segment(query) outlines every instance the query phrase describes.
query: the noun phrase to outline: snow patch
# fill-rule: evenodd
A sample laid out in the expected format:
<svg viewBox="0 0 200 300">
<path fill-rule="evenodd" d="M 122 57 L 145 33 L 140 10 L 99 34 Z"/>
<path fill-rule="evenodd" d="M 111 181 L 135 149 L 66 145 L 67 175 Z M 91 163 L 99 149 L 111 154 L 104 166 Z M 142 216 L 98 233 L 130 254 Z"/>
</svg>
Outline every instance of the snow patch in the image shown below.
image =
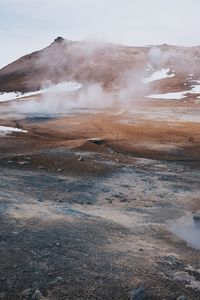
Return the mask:
<svg viewBox="0 0 200 300">
<path fill-rule="evenodd" d="M 161 94 L 155 94 L 146 96 L 147 98 L 160 99 L 169 99 L 167 100 L 174 99 L 182 99 L 188 96 L 186 95 L 189 94 L 200 94 L 200 85 L 192 85 L 191 88 L 191 90 L 184 91 L 180 92 L 169 93 Z M 197 98 L 199 98 L 198 96 Z"/>
<path fill-rule="evenodd" d="M 13 101 L 13 100 L 22 99 L 26 97 L 29 97 L 41 94 L 44 94 L 54 92 L 72 92 L 77 90 L 81 88 L 82 86 L 83 85 L 77 82 L 64 82 L 53 85 L 46 87 L 43 89 L 33 92 L 23 93 L 25 94 L 12 92 L 8 93 L 4 93 L 0 94 L 0 102 Z"/>
<path fill-rule="evenodd" d="M 183 94 L 185 94 L 185 92 L 174 92 L 176 93 L 171 93 L 159 94 L 155 94 L 147 96 L 146 96 L 147 98 L 160 99 L 169 99 L 167 100 L 174 99 L 181 99 L 187 97 Z"/>
<path fill-rule="evenodd" d="M 0 126 L 0 135 L 4 135 L 8 134 L 12 132 L 21 132 L 28 133 L 26 132 L 28 131 L 17 128 L 2 126 Z"/>
<path fill-rule="evenodd" d="M 193 85 L 192 88 L 192 90 L 187 92 L 190 92 L 188 93 L 196 94 L 200 93 L 200 85 Z"/>
<path fill-rule="evenodd" d="M 17 99 L 19 96 L 19 94 L 14 92 L 9 92 L 11 93 L 0 93 L 0 102 L 5 102 L 3 101 L 7 102 L 5 101 L 10 101 L 14 99 Z"/>
<path fill-rule="evenodd" d="M 154 82 L 152 81 L 160 80 L 166 78 L 171 78 L 175 76 L 175 74 L 170 72 L 170 69 L 169 68 L 167 69 L 162 68 L 161 70 L 154 71 L 150 76 L 142 79 L 142 82 L 146 84 L 147 83 Z"/>
</svg>

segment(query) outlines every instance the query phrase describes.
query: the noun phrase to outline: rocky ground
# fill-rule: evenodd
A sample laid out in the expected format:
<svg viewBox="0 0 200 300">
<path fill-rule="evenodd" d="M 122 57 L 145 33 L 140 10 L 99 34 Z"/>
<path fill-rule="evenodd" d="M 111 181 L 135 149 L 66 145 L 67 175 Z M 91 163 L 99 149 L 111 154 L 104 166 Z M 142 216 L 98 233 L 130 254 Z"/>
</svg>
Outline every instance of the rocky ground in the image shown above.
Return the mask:
<svg viewBox="0 0 200 300">
<path fill-rule="evenodd" d="M 158 113 L 158 103 L 130 111 L 126 109 L 76 112 L 73 116 L 23 116 L 14 114 L 9 103 L 1 103 L 1 125 L 24 128 L 28 133 L 14 133 L 0 136 L 0 229 L 0 299 L 12 300 L 19 299 L 133 299 L 171 299 L 188 299 L 195 300 L 200 299 L 200 245 L 196 240 L 200 239 L 199 230 L 187 232 L 188 221 L 198 228 L 200 172 L 200 152 L 199 123 L 192 118 L 198 113 L 199 105 L 192 103 L 177 103 L 161 105 L 162 117 Z M 195 212 L 197 220 L 192 220 Z"/>
</svg>

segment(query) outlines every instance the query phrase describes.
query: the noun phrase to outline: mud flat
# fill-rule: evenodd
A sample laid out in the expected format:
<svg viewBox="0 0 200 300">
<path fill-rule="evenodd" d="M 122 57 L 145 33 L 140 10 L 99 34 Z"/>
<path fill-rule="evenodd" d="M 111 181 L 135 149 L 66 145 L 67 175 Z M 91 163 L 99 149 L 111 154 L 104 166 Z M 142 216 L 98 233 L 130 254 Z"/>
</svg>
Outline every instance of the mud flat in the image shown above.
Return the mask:
<svg viewBox="0 0 200 300">
<path fill-rule="evenodd" d="M 163 110 L 162 118 L 158 118 L 158 102 L 151 103 L 146 110 L 139 108 L 131 112 L 124 109 L 76 112 L 65 116 L 34 117 L 16 115 L 9 104 L 1 104 L 1 126 L 17 127 L 27 132 L 13 132 L 0 136 L 0 254 L 0 299 L 124 299 L 179 299 L 200 299 L 200 255 L 199 244 L 188 238 L 187 228 L 195 237 L 199 237 L 199 227 L 188 226 L 188 219 L 192 223 L 194 213 L 200 210 L 199 194 L 200 178 L 200 151 L 199 122 L 191 116 L 196 115 L 200 105 L 190 103 L 160 104 L 160 110 Z"/>
</svg>

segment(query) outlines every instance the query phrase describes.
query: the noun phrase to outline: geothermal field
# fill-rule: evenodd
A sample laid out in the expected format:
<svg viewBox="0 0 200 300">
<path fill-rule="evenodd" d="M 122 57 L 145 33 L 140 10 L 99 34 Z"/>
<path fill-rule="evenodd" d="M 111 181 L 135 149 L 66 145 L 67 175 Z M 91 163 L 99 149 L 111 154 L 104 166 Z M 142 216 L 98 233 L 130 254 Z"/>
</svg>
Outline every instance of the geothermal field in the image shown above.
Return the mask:
<svg viewBox="0 0 200 300">
<path fill-rule="evenodd" d="M 76 300 L 80 299 L 119 300 L 200 300 L 200 47 L 181 47 L 168 45 L 141 47 L 132 47 L 90 42 L 72 42 L 59 37 L 48 48 L 26 55 L 0 70 L 0 299 L 12 300 L 23 299 Z"/>
</svg>

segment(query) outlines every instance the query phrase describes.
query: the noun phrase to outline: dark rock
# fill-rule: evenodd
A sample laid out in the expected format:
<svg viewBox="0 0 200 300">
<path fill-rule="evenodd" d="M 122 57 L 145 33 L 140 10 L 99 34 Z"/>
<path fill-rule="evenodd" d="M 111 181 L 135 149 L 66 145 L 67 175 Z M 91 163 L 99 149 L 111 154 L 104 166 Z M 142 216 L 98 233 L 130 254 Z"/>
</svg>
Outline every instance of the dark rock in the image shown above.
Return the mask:
<svg viewBox="0 0 200 300">
<path fill-rule="evenodd" d="M 200 212 L 199 211 L 194 213 L 193 214 L 193 218 L 195 222 L 199 222 L 200 224 Z"/>
<path fill-rule="evenodd" d="M 37 168 L 40 169 L 44 169 L 46 168 L 42 165 L 41 165 Z"/>
<path fill-rule="evenodd" d="M 106 188 L 102 188 L 101 191 L 104 193 L 109 193 L 110 191 L 110 189 L 105 187 Z"/>
<path fill-rule="evenodd" d="M 37 289 L 36 289 L 32 297 L 33 300 L 40 300 L 44 299 L 44 297 L 41 292 Z"/>
<path fill-rule="evenodd" d="M 21 294 L 22 298 L 25 297 L 26 297 L 30 296 L 33 292 L 32 288 L 31 288 L 24 290 Z"/>
<path fill-rule="evenodd" d="M 64 279 L 61 277 L 56 277 L 55 280 L 54 280 L 49 284 L 52 286 L 54 286 L 59 285 L 64 283 Z"/>
<path fill-rule="evenodd" d="M 178 271 L 174 273 L 174 280 L 187 283 L 190 283 L 191 279 L 192 279 L 194 278 L 187 273 L 188 272 L 182 271 Z"/>
<path fill-rule="evenodd" d="M 120 202 L 126 202 L 128 200 L 126 198 L 122 198 L 121 197 Z"/>
<path fill-rule="evenodd" d="M 64 40 L 65 39 L 61 37 L 57 37 L 54 41 L 56 43 L 62 43 Z"/>
<path fill-rule="evenodd" d="M 93 143 L 97 145 L 102 145 L 104 142 L 104 140 L 100 138 L 91 138 L 86 141 Z"/>
<path fill-rule="evenodd" d="M 188 299 L 184 296 L 183 295 L 179 296 L 176 300 L 186 300 Z"/>
<path fill-rule="evenodd" d="M 89 205 L 93 205 L 93 203 L 91 201 L 87 201 L 88 206 Z"/>
<path fill-rule="evenodd" d="M 84 157 L 82 156 L 80 156 L 78 160 L 80 161 L 84 161 Z"/>
<path fill-rule="evenodd" d="M 165 261 L 172 267 L 176 268 L 181 266 L 183 265 L 182 261 L 178 260 L 175 256 L 171 255 L 166 257 L 165 256 Z"/>
<path fill-rule="evenodd" d="M 131 290 L 129 293 L 129 296 L 130 300 L 144 300 L 145 298 L 145 290 L 142 286 L 141 288 Z"/>
<path fill-rule="evenodd" d="M 112 196 L 118 199 L 119 199 L 120 202 L 126 202 L 127 200 L 126 196 L 122 193 L 118 193 L 120 194 L 115 194 Z"/>
</svg>

